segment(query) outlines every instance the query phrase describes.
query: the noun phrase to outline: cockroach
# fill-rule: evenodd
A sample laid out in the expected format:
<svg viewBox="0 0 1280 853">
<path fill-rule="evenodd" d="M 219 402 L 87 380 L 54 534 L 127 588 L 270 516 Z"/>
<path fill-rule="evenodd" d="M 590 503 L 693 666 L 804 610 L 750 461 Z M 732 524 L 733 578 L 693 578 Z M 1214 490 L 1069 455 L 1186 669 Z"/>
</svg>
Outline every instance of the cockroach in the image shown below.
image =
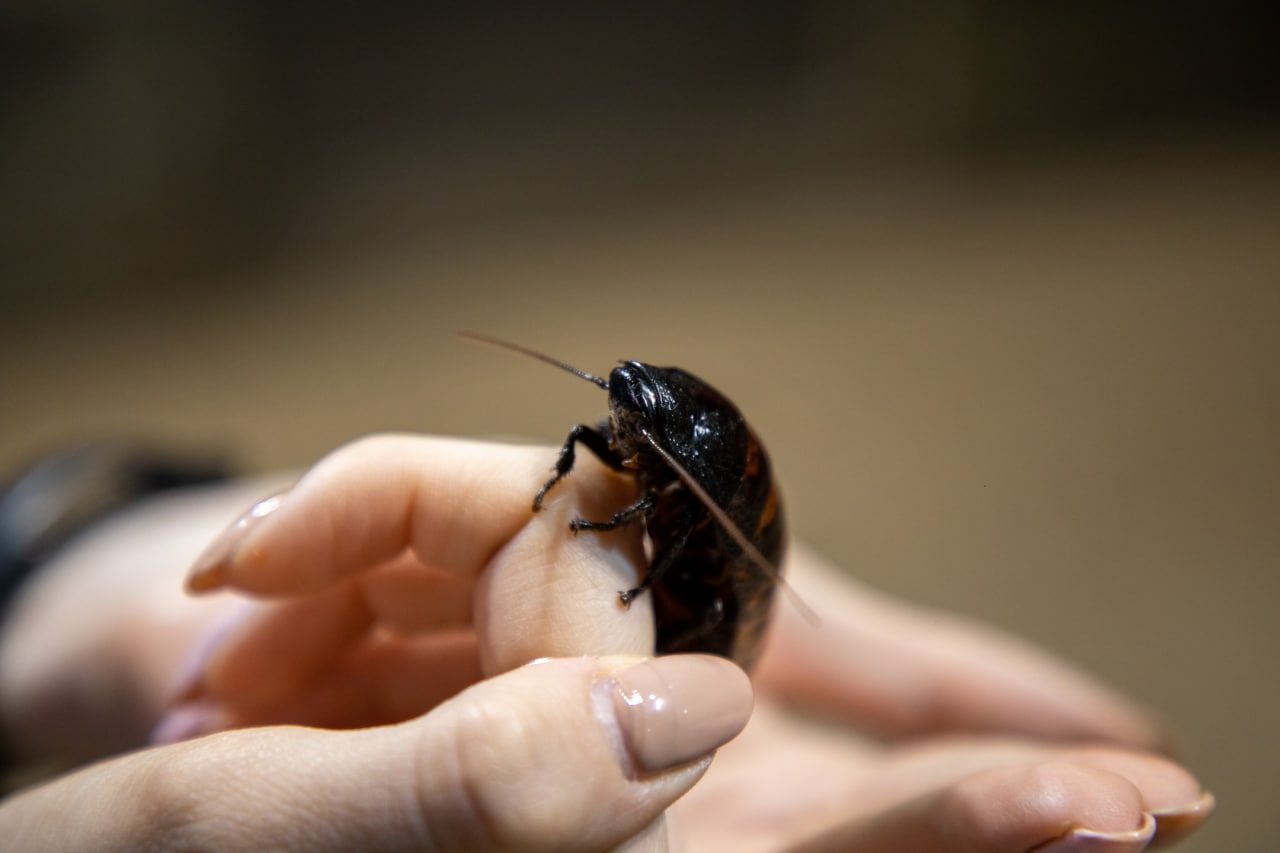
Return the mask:
<svg viewBox="0 0 1280 853">
<path fill-rule="evenodd" d="M 757 656 L 781 576 L 779 565 L 786 539 L 782 502 L 766 449 L 734 404 L 712 386 L 680 368 L 655 366 L 637 361 L 620 361 L 607 380 L 535 351 L 502 340 L 467 332 L 464 337 L 506 348 L 567 371 L 608 391 L 609 416 L 594 426 L 579 424 L 569 431 L 549 478 L 532 501 L 534 511 L 540 511 L 549 492 L 572 471 L 579 444 L 614 470 L 633 474 L 641 494 L 636 502 L 603 521 L 572 520 L 571 531 L 607 532 L 643 522 L 650 544 L 649 566 L 636 587 L 618 593 L 624 608 L 647 591 L 653 598 L 657 654 L 700 651 L 728 657 L 747 669 Z"/>
</svg>

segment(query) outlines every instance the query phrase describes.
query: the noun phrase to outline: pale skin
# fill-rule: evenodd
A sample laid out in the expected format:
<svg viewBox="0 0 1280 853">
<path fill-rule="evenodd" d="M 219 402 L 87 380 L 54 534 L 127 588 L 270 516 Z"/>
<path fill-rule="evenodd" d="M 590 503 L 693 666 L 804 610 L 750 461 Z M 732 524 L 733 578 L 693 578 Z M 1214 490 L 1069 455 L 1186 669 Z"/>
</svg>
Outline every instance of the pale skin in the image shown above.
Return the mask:
<svg viewBox="0 0 1280 853">
<path fill-rule="evenodd" d="M 946 851 L 1140 850 L 1175 841 L 1203 823 L 1214 804 L 1191 773 L 1161 753 L 1169 742 L 1157 720 L 1100 684 L 1020 641 L 943 614 L 921 611 L 861 588 L 807 549 L 794 549 L 785 567 L 793 588 L 820 617 L 816 625 L 783 599 L 754 678 L 755 702 L 733 664 L 700 656 L 657 659 L 670 673 L 694 664 L 723 724 L 703 745 L 685 729 L 682 753 L 659 741 L 647 760 L 592 698 L 650 653 L 654 629 L 646 596 L 621 609 L 616 591 L 632 587 L 644 560 L 639 531 L 571 535 L 572 517 L 603 518 L 635 499 L 631 481 L 584 457 L 536 515 L 529 506 L 555 454 L 549 449 L 395 434 L 371 437 L 339 449 L 311 469 L 279 500 L 262 504 L 209 545 L 217 529 L 275 485 L 260 480 L 153 503 L 87 537 L 31 581 L 0 635 L 0 713 L 10 740 L 26 758 L 68 765 L 135 749 L 0 800 L 0 834 L 22 850 L 309 850 L 600 849 Z M 181 573 L 207 545 L 186 583 L 197 595 L 183 594 Z"/>
</svg>

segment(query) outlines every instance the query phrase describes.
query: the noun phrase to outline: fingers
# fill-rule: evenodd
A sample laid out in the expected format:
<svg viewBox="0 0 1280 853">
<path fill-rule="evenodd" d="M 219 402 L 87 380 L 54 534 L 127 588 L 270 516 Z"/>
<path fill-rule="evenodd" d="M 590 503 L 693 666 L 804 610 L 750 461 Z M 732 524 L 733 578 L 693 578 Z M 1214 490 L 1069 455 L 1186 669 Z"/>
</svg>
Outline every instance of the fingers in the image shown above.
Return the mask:
<svg viewBox="0 0 1280 853">
<path fill-rule="evenodd" d="M 813 852 L 830 850 L 901 851 L 971 851 L 985 853 L 1067 853 L 1071 851 L 1126 853 L 1174 843 L 1200 826 L 1214 810 L 1214 799 L 1178 768 L 1144 756 L 1096 750 L 1092 754 L 1070 753 L 978 771 L 944 787 L 839 825 L 796 849 Z"/>
<path fill-rule="evenodd" d="M 818 609 L 820 624 L 809 624 L 783 602 L 777 612 L 777 622 L 756 673 L 762 688 L 782 694 L 790 700 L 831 713 L 883 735 L 904 736 L 951 731 L 1019 732 L 1048 738 L 1103 740 L 1147 749 L 1168 750 L 1169 736 L 1152 716 L 1080 672 L 1020 640 L 948 615 L 911 608 L 855 585 L 813 553 L 797 547 L 792 555 L 791 584 Z"/>
<path fill-rule="evenodd" d="M 1148 842 L 1166 842 L 1184 835 L 1204 821 L 1212 811 L 1213 799 L 1183 767 L 1157 756 L 1107 747 L 1055 748 L 1029 742 L 973 740 L 950 743 L 904 755 L 884 765 L 876 794 L 924 805 L 937 832 L 955 832 L 957 827 L 972 826 L 968 833 L 976 842 L 987 839 L 995 850 L 1047 849 L 1075 850 L 1142 850 Z M 1017 846 L 1030 838 L 1034 841 L 1026 848 Z"/>
<path fill-rule="evenodd" d="M 1156 831 L 1155 819 L 1145 811 L 1140 791 L 1126 778 L 1081 764 L 1048 762 L 1000 768 L 975 774 L 949 787 L 907 802 L 901 806 L 837 828 L 799 849 L 815 853 L 828 850 L 902 851 L 950 853 L 1023 853 L 1027 851 L 1097 851 L 1101 853 L 1127 853 L 1146 849 Z"/>
<path fill-rule="evenodd" d="M 386 646 L 390 637 L 404 637 L 429 628 L 440 630 L 469 624 L 474 583 L 424 568 L 411 560 L 403 558 L 317 593 L 268 602 L 243 602 L 226 620 L 212 625 L 201 640 L 194 645 L 170 695 L 171 702 L 215 698 L 234 700 L 238 707 L 236 716 L 247 724 L 260 724 L 274 718 L 269 707 L 308 689 L 313 682 L 339 667 L 355 650 L 370 645 Z M 429 706 L 413 709 L 413 714 L 425 711 Z"/>
<path fill-rule="evenodd" d="M 387 562 L 409 549 L 421 564 L 452 573 L 473 576 L 531 515 L 532 496 L 545 478 L 548 465 L 545 449 L 426 436 L 380 435 L 358 440 L 332 453 L 305 474 L 289 492 L 260 502 L 227 530 L 198 561 L 187 583 L 196 592 L 230 585 L 247 592 L 270 594 L 298 593 L 322 589 L 343 578 Z"/>
<path fill-rule="evenodd" d="M 804 725 L 765 706 L 758 710 L 744 734 L 722 752 L 706 779 L 679 804 L 680 817 L 692 835 L 691 842 L 728 837 L 745 813 L 754 816 L 753 849 L 859 850 L 876 851 L 980 851 L 994 853 L 1049 849 L 1050 843 L 1075 844 L 1061 849 L 1129 850 L 1174 840 L 1198 827 L 1213 809 L 1213 800 L 1184 768 L 1156 756 L 1108 747 L 1062 748 L 1026 740 L 932 740 L 914 747 L 878 750 L 862 742 Z"/>
<path fill-rule="evenodd" d="M 97 766 L 6 801 L 0 809 L 0 835 L 19 849 L 64 850 L 208 849 L 409 850 L 599 850 L 629 843 L 631 850 L 661 843 L 661 813 L 701 777 L 714 750 L 741 730 L 751 711 L 751 689 L 745 674 L 726 660 L 693 655 L 639 661 L 634 658 L 577 658 L 524 667 L 473 686 L 425 716 L 401 725 L 347 732 L 286 728 L 240 730 L 140 753 Z"/>
<path fill-rule="evenodd" d="M 155 726 L 150 737 L 151 744 L 168 744 L 227 729 L 254 726 L 293 724 L 335 729 L 367 727 L 401 722 L 424 713 L 482 678 L 474 632 L 464 628 L 409 637 L 375 636 L 331 661 L 311 678 L 282 691 L 255 691 L 241 698 L 224 678 L 215 678 L 212 685 L 170 707 Z"/>
<path fill-rule="evenodd" d="M 568 524 L 574 517 L 605 518 L 634 499 L 631 481 L 608 474 L 594 459 L 584 458 L 536 515 L 529 506 L 553 454 L 545 449 L 386 435 L 355 443 L 322 460 L 283 500 L 251 512 L 217 543 L 193 575 L 194 586 L 206 588 L 215 582 L 286 598 L 242 610 L 235 626 L 219 625 L 216 640 L 199 644 L 186 668 L 192 680 L 175 691 L 176 700 L 196 705 L 176 708 L 155 734 L 162 742 L 223 726 L 289 721 L 323 725 L 398 721 L 429 709 L 414 703 L 425 697 L 443 698 L 439 691 L 400 687 L 401 701 L 391 701 L 397 685 L 456 683 L 454 679 L 435 680 L 424 662 L 434 661 L 451 673 L 497 674 L 539 657 L 653 653 L 653 622 L 647 597 L 624 609 L 617 592 L 634 586 L 644 558 L 639 529 L 572 536 Z M 413 635 L 461 627 L 472 630 L 465 660 L 460 644 L 451 645 L 448 657 Z M 343 685 L 353 686 L 364 677 L 366 691 L 348 696 L 350 713 L 338 715 Z M 402 717 L 379 716 L 367 696 L 383 697 L 380 712 L 405 711 Z M 371 673 L 356 675 L 356 662 L 380 661 Z"/>
<path fill-rule="evenodd" d="M 236 626 L 217 625 L 217 641 L 197 645 L 199 662 L 189 668 L 194 680 L 179 690 L 177 700 L 196 706 L 172 709 L 153 736 L 164 742 L 225 727 L 285 722 L 338 726 L 392 723 L 423 712 L 473 679 L 511 669 L 536 658 L 652 652 L 654 640 L 652 611 L 646 597 L 623 609 L 617 591 L 634 585 L 637 562 L 643 558 L 638 543 L 623 536 L 568 536 L 566 519 L 580 505 L 572 499 L 553 507 L 525 528 L 492 560 L 475 595 L 475 623 L 460 629 L 449 620 L 426 634 L 400 634 L 372 628 L 369 604 L 353 581 L 311 595 L 242 609 Z"/>
</svg>

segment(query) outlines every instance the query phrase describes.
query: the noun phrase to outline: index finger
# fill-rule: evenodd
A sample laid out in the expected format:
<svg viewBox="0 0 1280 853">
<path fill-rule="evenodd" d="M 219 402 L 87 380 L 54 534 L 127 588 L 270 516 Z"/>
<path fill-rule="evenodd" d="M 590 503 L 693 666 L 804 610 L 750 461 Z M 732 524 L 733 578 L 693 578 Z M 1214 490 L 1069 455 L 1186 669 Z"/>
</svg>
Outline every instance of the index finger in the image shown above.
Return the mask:
<svg viewBox="0 0 1280 853">
<path fill-rule="evenodd" d="M 196 563 L 187 580 L 188 590 L 199 592 L 228 586 L 252 593 L 276 595 L 317 591 L 410 550 L 423 565 L 473 578 L 532 515 L 532 496 L 549 473 L 547 449 L 431 436 L 388 434 L 364 438 L 339 448 L 307 471 L 289 492 L 259 503 L 222 534 Z"/>
</svg>

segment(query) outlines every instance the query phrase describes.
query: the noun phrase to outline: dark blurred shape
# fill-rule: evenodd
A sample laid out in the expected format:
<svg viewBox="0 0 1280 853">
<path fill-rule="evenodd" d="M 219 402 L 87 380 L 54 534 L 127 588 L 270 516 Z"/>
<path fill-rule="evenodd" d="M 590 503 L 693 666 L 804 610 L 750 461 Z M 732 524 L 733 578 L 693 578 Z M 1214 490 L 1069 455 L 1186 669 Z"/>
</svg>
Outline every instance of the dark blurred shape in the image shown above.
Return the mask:
<svg viewBox="0 0 1280 853">
<path fill-rule="evenodd" d="M 247 267 L 321 247 L 342 250 L 413 239 L 425 229 L 538 215 L 551 208 L 622 205 L 644 197 L 757 180 L 802 180 L 834 170 L 873 169 L 891 158 L 988 156 L 1146 126 L 1197 127 L 1209 122 L 1267 119 L 1279 75 L 1264 4 L 951 2 L 947 3 L 741 2 L 616 4 L 307 4 L 240 2 L 201 4 L 28 2 L 0 10 L 0 296 L 133 289 Z"/>
<path fill-rule="evenodd" d="M 25 577 L 80 532 L 109 515 L 145 497 L 174 488 L 218 481 L 231 476 L 230 466 L 220 458 L 209 455 L 184 455 L 139 443 L 120 440 L 104 440 L 67 447 L 39 458 L 0 486 L 0 614 Z"/>
</svg>

